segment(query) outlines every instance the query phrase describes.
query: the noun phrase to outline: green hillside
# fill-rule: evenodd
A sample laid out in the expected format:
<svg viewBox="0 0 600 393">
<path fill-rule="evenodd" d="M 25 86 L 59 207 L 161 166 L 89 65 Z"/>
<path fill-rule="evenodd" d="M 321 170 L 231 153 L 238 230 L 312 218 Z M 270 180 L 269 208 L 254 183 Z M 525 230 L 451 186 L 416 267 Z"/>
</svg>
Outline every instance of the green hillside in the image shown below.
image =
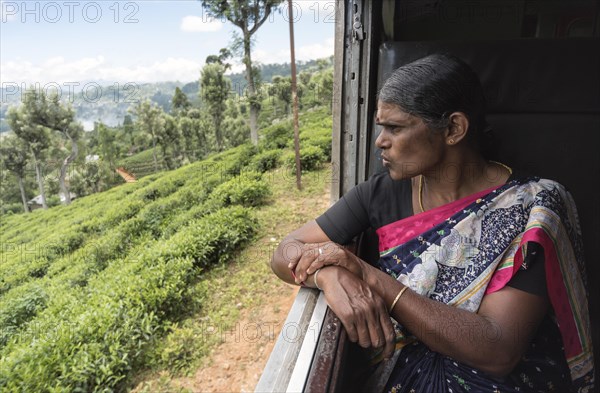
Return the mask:
<svg viewBox="0 0 600 393">
<path fill-rule="evenodd" d="M 254 211 L 269 200 L 273 170 L 289 161 L 288 153 L 292 134 L 291 121 L 283 121 L 261 131 L 262 139 L 258 147 L 243 145 L 173 171 L 150 175 L 135 183 L 121 185 L 105 192 L 78 199 L 70 205 L 25 214 L 2 216 L 0 224 L 1 263 L 0 268 L 0 391 L 109 391 L 126 389 L 136 371 L 149 367 L 149 355 L 154 343 L 169 332 L 169 326 L 188 312 L 195 291 L 189 289 L 213 267 L 224 264 L 254 237 L 261 224 Z M 300 119 L 303 145 L 303 166 L 317 169 L 331 154 L 331 119 L 326 109 L 320 108 L 303 114 Z M 289 174 L 292 169 L 283 167 L 277 171 Z"/>
<path fill-rule="evenodd" d="M 94 122 L 99 121 L 114 128 L 122 123 L 129 110 L 135 103 L 148 99 L 160 106 L 165 112 L 170 112 L 173 93 L 176 87 L 180 87 L 192 103 L 198 105 L 199 81 L 188 82 L 188 83 L 176 81 L 148 83 L 131 83 L 117 84 L 98 81 L 101 93 L 97 100 L 90 100 L 80 91 L 74 92 L 72 97 L 66 87 L 62 86 L 65 103 L 71 99 L 79 121 L 83 123 L 87 130 L 91 130 Z M 6 115 L 9 107 L 18 105 L 23 99 L 23 92 L 15 85 L 16 91 L 10 90 L 0 85 L 0 96 L 4 98 L 0 102 L 0 134 L 11 130 L 6 120 Z M 271 83 L 274 76 L 290 77 L 290 63 L 281 64 L 257 64 L 263 82 Z M 323 59 L 297 62 L 297 70 L 299 74 L 304 72 L 313 74 L 324 68 L 333 67 L 333 57 Z M 246 84 L 244 72 L 225 75 L 231 82 L 231 93 L 240 95 L 245 90 Z"/>
</svg>

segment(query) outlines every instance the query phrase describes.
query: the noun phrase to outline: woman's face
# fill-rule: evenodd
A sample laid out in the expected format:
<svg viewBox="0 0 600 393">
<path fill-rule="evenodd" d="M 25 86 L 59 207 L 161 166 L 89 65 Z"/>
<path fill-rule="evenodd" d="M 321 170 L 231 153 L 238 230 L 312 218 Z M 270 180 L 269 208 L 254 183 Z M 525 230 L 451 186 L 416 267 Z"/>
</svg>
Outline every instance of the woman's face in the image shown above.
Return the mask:
<svg viewBox="0 0 600 393">
<path fill-rule="evenodd" d="M 379 101 L 377 113 L 376 123 L 382 127 L 381 132 L 376 141 L 376 146 L 382 150 L 381 156 L 385 167 L 389 169 L 390 176 L 395 180 L 413 177 L 433 169 L 443 158 L 445 152 L 444 133 L 431 130 L 422 119 L 404 112 L 399 106 Z"/>
</svg>

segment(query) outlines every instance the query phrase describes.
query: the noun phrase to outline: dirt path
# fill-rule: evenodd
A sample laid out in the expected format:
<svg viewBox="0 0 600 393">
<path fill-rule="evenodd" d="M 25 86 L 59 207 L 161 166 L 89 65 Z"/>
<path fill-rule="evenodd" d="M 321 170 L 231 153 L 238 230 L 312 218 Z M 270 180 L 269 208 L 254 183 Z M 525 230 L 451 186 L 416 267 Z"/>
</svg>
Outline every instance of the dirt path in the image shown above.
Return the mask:
<svg viewBox="0 0 600 393">
<path fill-rule="evenodd" d="M 251 312 L 244 312 L 243 316 L 233 331 L 227 333 L 225 342 L 215 349 L 210 358 L 209 366 L 198 370 L 193 377 L 173 381 L 178 385 L 194 392 L 253 392 L 275 343 L 284 321 L 297 293 L 298 288 L 287 285 L 285 289 L 272 298 L 273 302 L 268 302 L 258 309 Z"/>
</svg>

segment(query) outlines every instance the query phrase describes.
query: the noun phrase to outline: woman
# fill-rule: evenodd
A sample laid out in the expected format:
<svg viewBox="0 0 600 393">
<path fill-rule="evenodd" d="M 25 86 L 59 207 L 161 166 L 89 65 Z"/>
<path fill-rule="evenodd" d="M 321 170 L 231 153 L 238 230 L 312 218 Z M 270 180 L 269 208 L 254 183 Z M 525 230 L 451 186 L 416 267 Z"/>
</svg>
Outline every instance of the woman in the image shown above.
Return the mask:
<svg viewBox="0 0 600 393">
<path fill-rule="evenodd" d="M 389 392 L 458 392 L 569 391 L 593 389 L 593 363 L 580 236 L 574 203 L 559 183 L 522 175 L 501 163 L 485 160 L 479 148 L 486 124 L 483 92 L 476 74 L 461 60 L 447 55 L 432 55 L 396 69 L 379 92 L 377 121 L 382 130 L 376 141 L 386 170 L 354 188 L 320 217 L 288 235 L 279 246 L 272 260 L 273 271 L 284 281 L 322 289 L 328 303 L 344 325 L 350 339 L 361 346 L 378 350 L 392 374 L 377 381 Z M 371 226 L 379 236 L 380 261 L 373 267 L 341 246 Z"/>
</svg>

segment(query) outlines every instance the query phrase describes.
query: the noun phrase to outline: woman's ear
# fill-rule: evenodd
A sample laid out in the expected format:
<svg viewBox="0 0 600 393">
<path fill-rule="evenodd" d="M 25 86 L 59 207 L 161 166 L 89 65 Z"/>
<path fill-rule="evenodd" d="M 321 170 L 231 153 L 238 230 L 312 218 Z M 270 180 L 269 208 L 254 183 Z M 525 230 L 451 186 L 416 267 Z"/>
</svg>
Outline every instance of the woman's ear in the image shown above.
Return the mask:
<svg viewBox="0 0 600 393">
<path fill-rule="evenodd" d="M 469 121 L 465 114 L 461 112 L 453 112 L 449 117 L 449 125 L 446 132 L 446 143 L 450 145 L 456 145 L 465 138 L 466 138 L 469 127 Z"/>
</svg>

